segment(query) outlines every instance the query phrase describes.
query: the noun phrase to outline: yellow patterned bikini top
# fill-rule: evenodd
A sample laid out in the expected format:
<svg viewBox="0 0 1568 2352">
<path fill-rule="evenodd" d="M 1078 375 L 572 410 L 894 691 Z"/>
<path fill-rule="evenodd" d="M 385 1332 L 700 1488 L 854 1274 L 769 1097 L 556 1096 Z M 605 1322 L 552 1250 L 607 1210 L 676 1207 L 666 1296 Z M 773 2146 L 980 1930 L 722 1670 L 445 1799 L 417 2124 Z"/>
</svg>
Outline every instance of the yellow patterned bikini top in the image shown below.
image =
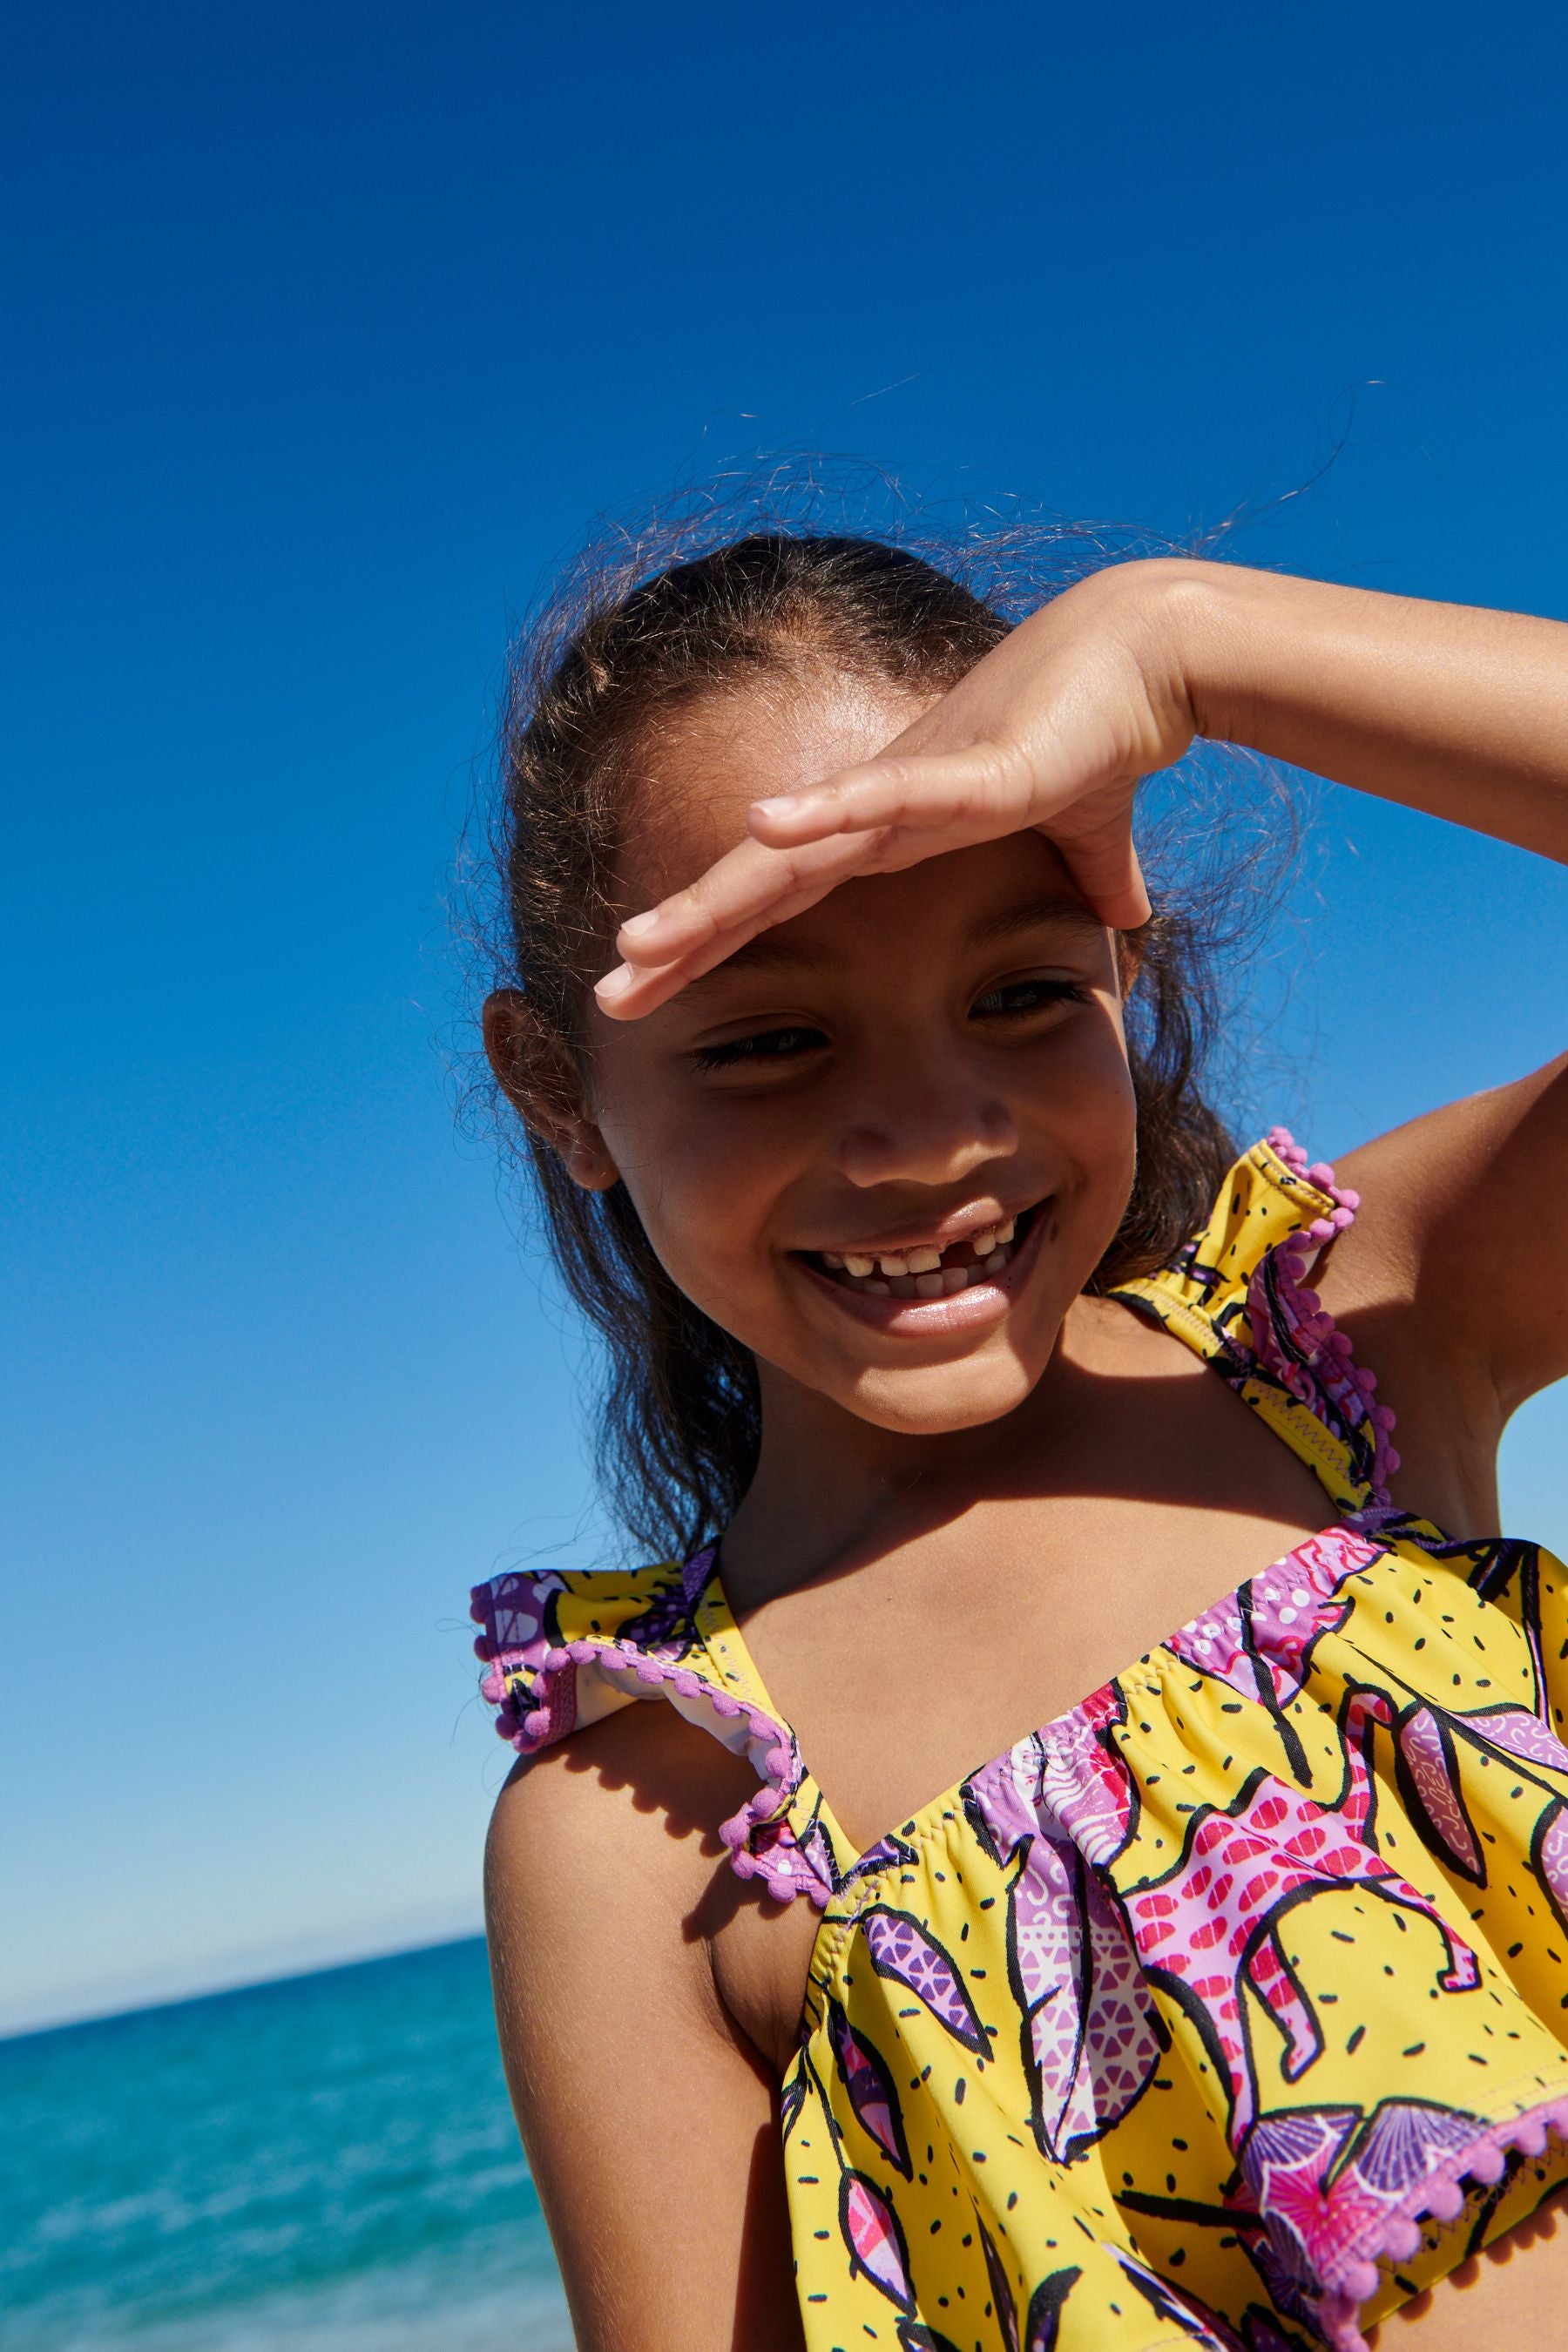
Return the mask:
<svg viewBox="0 0 1568 2352">
<path fill-rule="evenodd" d="M 1118 1294 L 1201 1355 L 1320 1476 L 1332 1521 L 1120 1674 L 857 1854 L 749 1659 L 710 1552 L 632 1572 L 519 1572 L 478 1588 L 473 1610 L 500 1730 L 526 1757 L 633 1699 L 663 1699 L 753 1765 L 758 1791 L 723 1831 L 735 1870 L 780 1902 L 804 1896 L 820 1908 L 798 2050 L 781 2084 L 780 2116 L 802 2318 L 808 2352 L 1150 2352 L 1169 2346 L 1358 2352 L 1362 2331 L 1525 2216 L 1568 2171 L 1568 1574 L 1539 1547 L 1494 1536 L 1458 1541 L 1389 1504 L 1392 1418 L 1304 1280 L 1312 1257 L 1358 1205 L 1278 1129 L 1235 1165 L 1204 1229 L 1167 1268 Z"/>
</svg>

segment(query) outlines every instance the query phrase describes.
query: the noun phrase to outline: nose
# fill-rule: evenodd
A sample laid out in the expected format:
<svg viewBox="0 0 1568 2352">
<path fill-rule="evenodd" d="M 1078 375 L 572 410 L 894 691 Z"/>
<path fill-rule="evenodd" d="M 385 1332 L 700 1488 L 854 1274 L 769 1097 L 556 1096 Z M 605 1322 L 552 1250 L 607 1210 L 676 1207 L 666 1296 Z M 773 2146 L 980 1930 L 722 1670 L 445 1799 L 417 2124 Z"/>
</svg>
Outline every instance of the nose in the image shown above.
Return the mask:
<svg viewBox="0 0 1568 2352">
<path fill-rule="evenodd" d="M 862 1087 L 853 1120 L 841 1133 L 836 1155 L 837 1169 L 855 1186 L 866 1188 L 900 1181 L 934 1186 L 957 1182 L 989 1162 L 1014 1155 L 1021 1145 L 1018 1130 L 1007 1105 L 955 1072 L 944 1076 L 933 1062 L 923 1058 L 887 1083 L 879 1100 L 868 1106 Z"/>
</svg>

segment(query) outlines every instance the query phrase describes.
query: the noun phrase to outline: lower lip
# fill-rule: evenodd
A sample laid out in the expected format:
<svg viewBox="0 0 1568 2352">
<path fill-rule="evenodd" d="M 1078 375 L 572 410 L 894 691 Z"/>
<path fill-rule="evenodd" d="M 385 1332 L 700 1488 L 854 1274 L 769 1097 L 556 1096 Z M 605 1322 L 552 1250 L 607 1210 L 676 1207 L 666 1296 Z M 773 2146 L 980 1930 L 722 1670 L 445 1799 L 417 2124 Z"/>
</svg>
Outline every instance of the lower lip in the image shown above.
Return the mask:
<svg viewBox="0 0 1568 2352">
<path fill-rule="evenodd" d="M 924 1339 L 980 1329 L 1003 1319 L 1038 1255 L 1053 1200 L 1047 1197 L 1034 1211 L 1026 1236 L 1000 1274 L 968 1285 L 963 1291 L 934 1299 L 903 1299 L 849 1289 L 805 1260 L 796 1260 L 809 1278 L 841 1308 L 866 1326 L 893 1338 Z"/>
</svg>

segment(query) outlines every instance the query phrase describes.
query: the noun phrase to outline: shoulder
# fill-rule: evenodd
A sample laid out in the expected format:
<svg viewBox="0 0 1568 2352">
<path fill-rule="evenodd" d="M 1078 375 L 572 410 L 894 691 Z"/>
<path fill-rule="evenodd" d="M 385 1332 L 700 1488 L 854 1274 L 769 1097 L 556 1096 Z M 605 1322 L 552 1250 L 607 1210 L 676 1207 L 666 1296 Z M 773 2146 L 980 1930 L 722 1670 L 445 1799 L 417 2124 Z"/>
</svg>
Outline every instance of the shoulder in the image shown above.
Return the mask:
<svg viewBox="0 0 1568 2352">
<path fill-rule="evenodd" d="M 593 1955 L 592 1984 L 611 1991 L 618 1954 L 643 1971 L 668 1958 L 675 1983 L 702 1984 L 679 1924 L 727 1854 L 717 1830 L 755 1786 L 746 1765 L 666 1706 L 637 1703 L 656 1695 L 689 1649 L 690 1614 L 682 1569 L 665 1563 L 625 1572 L 528 1570 L 476 1587 L 470 1613 L 481 1629 L 474 1648 L 486 1668 L 480 1692 L 496 1709 L 496 1730 L 519 1751 L 519 1760 L 496 1801 L 486 1847 L 486 1901 L 498 1962 L 498 1993 L 510 1983 L 518 2021 L 550 1998 L 553 1983 L 583 1991 L 582 1960 Z M 616 1931 L 635 1909 L 639 1932 L 628 1941 Z"/>
<path fill-rule="evenodd" d="M 666 1706 L 632 1705 L 564 1739 L 515 1770 L 496 1802 L 486 1854 L 486 1908 L 499 2036 L 511 2096 L 584 2352 L 635 2341 L 668 2352 L 693 2340 L 742 2340 L 772 2351 L 798 2346 L 789 2287 L 788 2237 L 771 2075 L 721 2000 L 712 1960 L 713 1912 L 741 1894 L 716 1826 L 737 1801 L 731 1778 L 746 1767 Z"/>
<path fill-rule="evenodd" d="M 1335 1278 L 1347 1305 L 1405 1324 L 1413 1339 L 1444 1362 L 1471 1367 L 1495 1389 L 1500 1423 L 1529 1395 L 1568 1371 L 1568 1059 L 1567 1055 L 1519 1080 L 1454 1102 L 1364 1144 L 1341 1163 L 1342 1176 L 1362 1196 L 1355 1229 L 1335 1246 Z"/>
<path fill-rule="evenodd" d="M 1361 1196 L 1355 1222 L 1326 1255 L 1319 1285 L 1324 1306 L 1353 1338 L 1357 1358 L 1379 1371 L 1382 1396 L 1396 1409 L 1404 1475 L 1395 1495 L 1453 1528 L 1492 1528 L 1496 1522 L 1496 1449 L 1508 1419 L 1521 1402 L 1568 1370 L 1568 1057 L 1510 1085 L 1457 1101 L 1360 1146 L 1340 1162 L 1340 1176 Z"/>
<path fill-rule="evenodd" d="M 621 2050 L 633 2021 L 643 2035 L 638 2069 L 653 2077 L 671 2053 L 731 2052 L 737 2037 L 718 1997 L 703 1909 L 728 1875 L 716 1826 L 733 1793 L 725 1783 L 735 1761 L 663 1706 L 632 1706 L 515 1767 L 493 1809 L 485 1853 L 485 1906 L 500 2040 L 530 2152 L 541 2120 L 559 2095 L 602 2107 L 603 2126 L 614 2137 L 616 2067 L 601 2084 L 601 2061 Z"/>
<path fill-rule="evenodd" d="M 637 1883 L 645 1912 L 651 1889 L 666 1893 L 674 1906 L 696 1897 L 731 1858 L 719 1831 L 757 1785 L 745 1758 L 732 1754 L 666 1706 L 629 1704 L 605 1718 L 572 1731 L 543 1753 L 521 1758 L 496 1801 L 487 1843 L 487 1885 L 490 1898 L 520 1920 L 531 1920 L 558 1933 L 592 1935 Z"/>
</svg>

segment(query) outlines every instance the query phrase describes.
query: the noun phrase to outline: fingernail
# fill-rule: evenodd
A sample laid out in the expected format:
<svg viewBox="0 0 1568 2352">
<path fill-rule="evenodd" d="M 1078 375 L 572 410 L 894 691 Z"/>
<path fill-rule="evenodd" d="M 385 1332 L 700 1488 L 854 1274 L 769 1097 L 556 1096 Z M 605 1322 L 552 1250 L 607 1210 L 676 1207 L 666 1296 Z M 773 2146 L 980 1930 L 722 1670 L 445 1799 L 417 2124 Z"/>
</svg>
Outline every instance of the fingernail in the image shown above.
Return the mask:
<svg viewBox="0 0 1568 2352">
<path fill-rule="evenodd" d="M 621 928 L 622 936 L 643 937 L 657 929 L 660 919 L 657 911 L 647 911 L 628 919 Z"/>
<path fill-rule="evenodd" d="M 752 814 L 775 816 L 790 812 L 796 804 L 795 797 L 786 795 L 760 800 L 752 804 Z"/>
<path fill-rule="evenodd" d="M 618 998 L 629 989 L 636 976 L 629 965 L 623 964 L 615 968 L 595 983 L 595 995 L 601 1002 Z"/>
</svg>

